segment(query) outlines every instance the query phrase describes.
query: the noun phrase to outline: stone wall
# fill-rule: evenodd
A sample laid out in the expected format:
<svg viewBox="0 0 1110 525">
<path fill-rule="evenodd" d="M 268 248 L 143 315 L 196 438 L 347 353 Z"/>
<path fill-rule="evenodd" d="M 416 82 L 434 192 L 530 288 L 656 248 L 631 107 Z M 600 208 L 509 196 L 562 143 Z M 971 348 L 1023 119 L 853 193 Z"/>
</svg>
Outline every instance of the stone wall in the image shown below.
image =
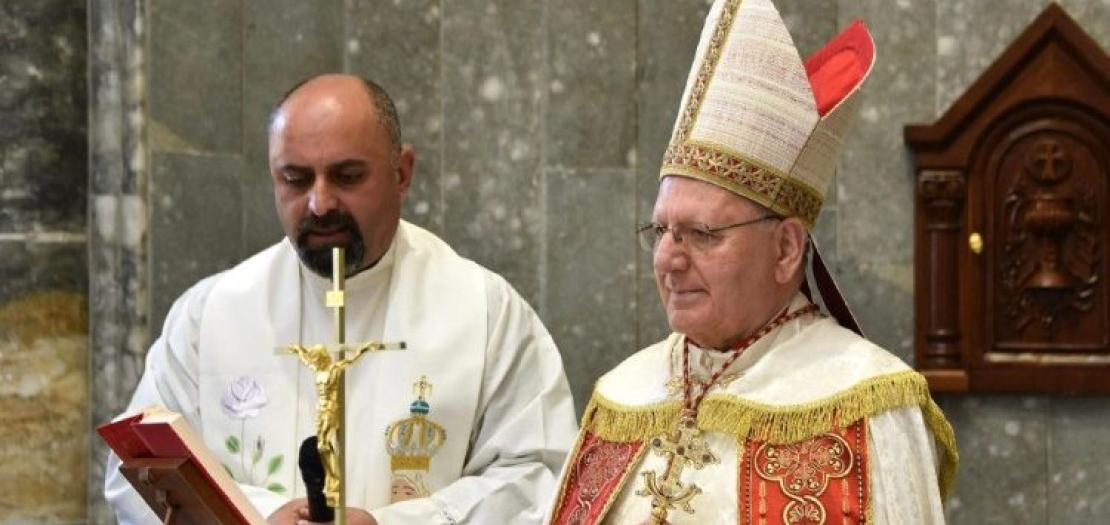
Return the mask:
<svg viewBox="0 0 1110 525">
<path fill-rule="evenodd" d="M 85 203 L 86 160 L 85 11 L 83 3 L 61 0 L 21 0 L 0 2 L 0 259 L 0 502 L 0 523 L 80 523 L 85 517 L 85 475 L 87 468 L 87 343 Z"/>
<path fill-rule="evenodd" d="M 706 0 L 407 0 L 403 2 L 356 0 L 109 0 L 88 3 L 90 184 L 84 195 L 82 14 L 75 2 L 22 0 L 1 6 L 0 111 L 7 121 L 0 143 L 0 266 L 0 374 L 9 374 L 0 385 L 0 432 L 14 432 L 7 441 L 42 445 L 0 450 L 2 461 L 28 450 L 48 450 L 74 461 L 0 480 L 0 494 L 7 486 L 42 487 L 25 501 L 0 498 L 0 522 L 67 522 L 81 519 L 80 479 L 56 469 L 84 467 L 69 434 L 75 408 L 59 409 L 87 378 L 78 372 L 83 361 L 84 208 L 87 197 L 91 318 L 91 420 L 100 423 L 124 406 L 141 371 L 143 354 L 173 299 L 188 285 L 280 238 L 267 181 L 264 127 L 272 101 L 297 80 L 314 73 L 343 70 L 374 77 L 396 97 L 406 135 L 418 151 L 417 180 L 405 211 L 407 218 L 442 235 L 462 253 L 505 275 L 537 309 L 558 341 L 580 409 L 596 376 L 665 333 L 647 256 L 637 249 L 632 229 L 650 214 L 657 174 L 707 5 Z M 805 55 L 858 15 L 868 21 L 876 37 L 879 60 L 817 235 L 867 332 L 906 361 L 912 357 L 912 175 L 900 131 L 905 123 L 933 122 L 1043 8 L 1044 0 L 782 0 L 777 2 Z M 949 512 L 952 523 L 1091 523 L 1110 510 L 1110 464 L 1100 453 L 1110 436 L 1110 410 L 1101 399 L 972 396 L 940 399 L 955 425 L 965 462 Z M 1104 0 L 1067 0 L 1062 5 L 1105 47 L 1110 46 L 1110 8 Z M 89 522 L 111 522 L 99 494 L 105 451 L 94 441 L 89 469 Z"/>
</svg>

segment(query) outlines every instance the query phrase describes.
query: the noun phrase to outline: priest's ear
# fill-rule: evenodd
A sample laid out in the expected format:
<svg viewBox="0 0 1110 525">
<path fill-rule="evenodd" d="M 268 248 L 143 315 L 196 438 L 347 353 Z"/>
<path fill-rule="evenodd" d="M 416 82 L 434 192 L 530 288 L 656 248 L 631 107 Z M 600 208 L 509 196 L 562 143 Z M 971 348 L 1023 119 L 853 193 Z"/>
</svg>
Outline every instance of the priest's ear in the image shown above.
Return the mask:
<svg viewBox="0 0 1110 525">
<path fill-rule="evenodd" d="M 415 161 L 415 152 L 412 144 L 402 144 L 395 157 L 394 167 L 397 178 L 398 187 L 399 191 L 402 195 L 406 194 L 410 186 L 414 175 Z"/>
<path fill-rule="evenodd" d="M 804 223 L 796 217 L 788 217 L 779 222 L 775 230 L 775 249 L 776 256 L 774 278 L 779 285 L 786 285 L 804 275 L 805 252 L 806 252 L 808 234 Z"/>
</svg>

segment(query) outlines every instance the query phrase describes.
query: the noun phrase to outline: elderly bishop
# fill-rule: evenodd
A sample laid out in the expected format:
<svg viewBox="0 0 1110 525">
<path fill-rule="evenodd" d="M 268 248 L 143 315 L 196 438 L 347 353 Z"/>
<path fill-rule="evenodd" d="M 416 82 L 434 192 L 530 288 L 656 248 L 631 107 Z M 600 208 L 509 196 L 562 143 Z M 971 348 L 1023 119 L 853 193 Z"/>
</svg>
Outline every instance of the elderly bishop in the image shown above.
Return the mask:
<svg viewBox="0 0 1110 525">
<path fill-rule="evenodd" d="M 673 335 L 636 353 L 598 380 L 582 421 L 582 431 L 564 471 L 551 520 L 556 524 L 783 524 L 943 523 L 942 496 L 950 490 L 957 459 L 951 427 L 930 397 L 925 380 L 899 359 L 822 314 L 804 294 L 809 237 L 836 166 L 838 150 L 874 58 L 873 42 L 863 23 L 857 21 L 804 63 L 771 0 L 716 0 L 709 12 L 661 171 L 661 181 L 650 224 L 640 230 L 642 245 L 651 252 L 659 294 Z"/>
</svg>

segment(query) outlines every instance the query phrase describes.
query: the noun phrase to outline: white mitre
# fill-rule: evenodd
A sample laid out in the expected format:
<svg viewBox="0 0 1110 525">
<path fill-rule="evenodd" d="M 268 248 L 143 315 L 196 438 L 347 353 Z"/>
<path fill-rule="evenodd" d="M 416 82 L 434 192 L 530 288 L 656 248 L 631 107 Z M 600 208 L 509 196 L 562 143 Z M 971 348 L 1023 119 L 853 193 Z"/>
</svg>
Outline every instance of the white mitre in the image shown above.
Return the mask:
<svg viewBox="0 0 1110 525">
<path fill-rule="evenodd" d="M 689 76 L 675 127 L 661 167 L 660 177 L 685 176 L 712 183 L 764 206 L 784 216 L 801 218 L 812 231 L 833 176 L 843 137 L 858 106 L 860 87 L 871 71 L 875 57 L 874 44 L 864 24 L 857 20 L 804 64 L 783 21 L 770 0 L 728 0 L 715 2 L 708 15 Z"/>
</svg>

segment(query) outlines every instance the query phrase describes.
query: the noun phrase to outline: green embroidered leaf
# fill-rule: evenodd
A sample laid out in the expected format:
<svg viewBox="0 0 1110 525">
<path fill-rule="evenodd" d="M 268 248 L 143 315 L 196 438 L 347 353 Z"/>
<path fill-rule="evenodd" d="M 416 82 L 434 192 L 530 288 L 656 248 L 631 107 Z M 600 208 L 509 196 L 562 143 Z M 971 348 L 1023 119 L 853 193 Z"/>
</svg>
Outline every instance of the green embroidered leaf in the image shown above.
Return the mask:
<svg viewBox="0 0 1110 525">
<path fill-rule="evenodd" d="M 238 438 L 234 436 L 228 436 L 225 442 L 225 446 L 230 453 L 235 454 L 239 453 L 240 449 L 240 442 Z"/>
<path fill-rule="evenodd" d="M 235 477 L 230 467 L 229 467 L 225 464 L 221 463 L 221 464 L 231 478 L 234 479 Z"/>
<path fill-rule="evenodd" d="M 284 457 L 283 454 L 279 454 L 270 459 L 268 467 L 268 475 L 272 475 L 276 473 L 282 466 Z"/>
<path fill-rule="evenodd" d="M 279 494 L 284 494 L 286 490 L 282 484 L 278 483 L 270 483 L 266 488 L 270 491 Z"/>
</svg>

